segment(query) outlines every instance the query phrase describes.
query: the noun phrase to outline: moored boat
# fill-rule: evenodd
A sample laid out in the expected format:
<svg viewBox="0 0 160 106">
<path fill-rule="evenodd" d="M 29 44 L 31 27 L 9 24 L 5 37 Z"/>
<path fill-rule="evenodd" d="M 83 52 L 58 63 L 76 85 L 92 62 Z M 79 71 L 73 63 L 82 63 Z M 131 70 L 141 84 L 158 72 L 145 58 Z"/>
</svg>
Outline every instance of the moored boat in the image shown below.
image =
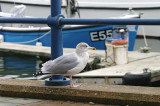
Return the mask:
<svg viewBox="0 0 160 106">
<path fill-rule="evenodd" d="M 63 29 L 63 46 L 66 48 L 75 48 L 78 43 L 81 42 L 85 42 L 92 46 L 96 47 L 98 49 L 105 49 L 105 41 L 107 37 L 111 37 L 112 35 L 112 31 L 113 27 L 125 26 L 123 25 L 71 25 L 67 26 L 67 24 Z M 43 46 L 50 46 L 50 31 L 49 33 L 50 28 L 47 25 L 43 24 L 25 24 L 21 23 L 23 24 L 1 24 L 0 27 L 0 35 L 4 37 L 4 41 L 6 42 L 25 43 L 30 45 L 34 45 L 38 42 L 41 42 Z M 15 8 L 13 8 L 11 12 L 12 13 L 5 13 L 1 12 L 0 15 L 0 17 L 29 17 L 24 15 L 25 9 L 24 10 L 24 5 L 22 5 Z M 133 50 L 137 32 L 138 26 L 126 26 L 124 27 L 129 27 L 129 49 L 130 51 Z M 134 15 L 136 14 L 129 13 L 129 14 L 122 17 L 116 17 L 119 18 L 139 18 L 139 14 Z M 16 13 L 12 11 L 15 11 L 16 9 Z"/>
<path fill-rule="evenodd" d="M 155 19 L 155 18 L 159 19 L 160 17 L 160 15 L 156 14 L 160 12 L 160 1 L 158 0 L 97 0 L 99 1 L 95 0 L 71 0 L 71 2 L 75 1 L 75 4 L 72 9 L 73 11 L 74 18 L 79 18 L 78 14 L 74 12 L 76 12 L 76 10 L 79 10 L 80 14 L 80 18 L 100 18 L 115 17 L 120 16 L 125 13 L 126 10 L 128 10 L 128 8 L 132 8 L 137 11 L 135 12 L 143 13 L 143 18 L 148 19 L 148 18 Z M 50 13 L 50 0 L 1 0 L 0 3 L 4 12 L 9 12 L 9 7 L 10 9 L 13 5 L 13 4 L 17 5 L 18 4 L 23 4 L 27 5 L 27 8 L 26 15 L 37 17 L 47 17 Z M 159 36 L 159 26 L 144 26 L 146 36 L 152 36 L 156 37 Z M 66 17 L 67 17 L 66 10 L 67 0 L 62 0 L 62 14 Z M 138 31 L 138 35 L 143 35 L 143 32 L 141 28 Z"/>
</svg>

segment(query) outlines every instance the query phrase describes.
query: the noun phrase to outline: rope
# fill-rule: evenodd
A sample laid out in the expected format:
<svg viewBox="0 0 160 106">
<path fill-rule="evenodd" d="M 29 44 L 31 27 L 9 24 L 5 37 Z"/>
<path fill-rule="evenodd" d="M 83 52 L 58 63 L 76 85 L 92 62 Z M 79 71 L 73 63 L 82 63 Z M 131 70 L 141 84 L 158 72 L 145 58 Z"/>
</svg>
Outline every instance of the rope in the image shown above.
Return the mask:
<svg viewBox="0 0 160 106">
<path fill-rule="evenodd" d="M 77 7 L 77 13 L 80 19 L 80 16 L 79 5 L 78 1 L 76 0 L 77 5 L 78 9 Z"/>
<path fill-rule="evenodd" d="M 15 43 L 28 43 L 36 41 L 40 39 L 50 33 L 52 31 L 48 31 L 48 32 L 41 36 L 35 39 L 29 41 L 23 42 L 12 42 Z"/>
<path fill-rule="evenodd" d="M 145 33 L 144 28 L 144 26 L 142 26 L 142 28 L 144 39 L 146 47 L 148 47 L 148 43 L 147 42 Z"/>
</svg>

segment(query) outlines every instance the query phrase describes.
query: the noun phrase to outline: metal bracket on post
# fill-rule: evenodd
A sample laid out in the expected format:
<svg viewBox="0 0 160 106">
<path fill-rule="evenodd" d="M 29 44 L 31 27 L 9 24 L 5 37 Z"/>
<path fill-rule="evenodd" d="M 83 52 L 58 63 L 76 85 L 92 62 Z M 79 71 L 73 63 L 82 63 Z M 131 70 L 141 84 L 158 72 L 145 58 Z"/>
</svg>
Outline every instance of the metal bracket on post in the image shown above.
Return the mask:
<svg viewBox="0 0 160 106">
<path fill-rule="evenodd" d="M 54 26 L 58 28 L 61 28 L 65 25 L 61 25 L 60 22 L 61 19 L 66 18 L 64 16 L 60 14 L 60 15 L 54 17 L 48 16 L 47 21 L 48 26 L 50 27 L 54 25 Z"/>
</svg>

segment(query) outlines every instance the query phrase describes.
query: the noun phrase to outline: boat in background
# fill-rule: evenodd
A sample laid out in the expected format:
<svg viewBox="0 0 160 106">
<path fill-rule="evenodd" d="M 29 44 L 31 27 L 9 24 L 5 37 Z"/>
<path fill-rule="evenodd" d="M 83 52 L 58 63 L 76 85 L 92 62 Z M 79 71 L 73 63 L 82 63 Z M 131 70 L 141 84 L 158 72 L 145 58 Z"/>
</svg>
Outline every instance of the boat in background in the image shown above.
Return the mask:
<svg viewBox="0 0 160 106">
<path fill-rule="evenodd" d="M 75 18 L 79 18 L 78 12 L 80 14 L 80 18 L 97 18 L 118 17 L 125 13 L 129 8 L 132 8 L 137 11 L 135 12 L 142 13 L 143 13 L 143 17 L 141 18 L 148 19 L 153 19 L 155 18 L 160 19 L 160 15 L 157 14 L 160 13 L 160 1 L 158 0 L 70 0 L 72 2 L 69 2 L 75 5 L 71 7 L 72 12 L 71 12 L 74 17 Z M 26 15 L 30 16 L 39 17 L 48 17 L 48 16 L 50 13 L 50 0 L 0 0 L 0 3 L 2 7 L 2 11 L 7 12 L 9 12 L 14 3 L 14 5 L 21 4 L 23 4 L 27 6 Z M 155 26 L 151 25 L 153 26 L 144 26 L 146 36 L 153 36 L 158 37 L 160 36 L 159 33 L 160 26 Z M 62 0 L 62 13 L 66 18 L 67 16 L 66 11 L 66 7 L 67 3 L 69 0 Z M 139 36 L 143 35 L 143 33 L 142 28 L 139 28 L 138 33 Z"/>
<path fill-rule="evenodd" d="M 65 25 L 63 28 L 62 35 L 63 33 L 63 47 L 66 48 L 75 48 L 76 46 L 79 42 L 85 42 L 92 46 L 96 47 L 98 49 L 105 49 L 105 41 L 107 37 L 111 37 L 112 35 L 112 30 L 114 27 L 118 27 L 123 26 L 125 25 Z M 10 42 L 26 44 L 31 45 L 36 45 L 36 43 L 42 43 L 43 46 L 49 46 L 51 45 L 50 40 L 50 27 L 49 27 L 45 24 L 27 24 L 21 23 L 23 24 L 16 24 L 12 23 L 10 24 L 0 24 L 0 30 L 1 38 L 3 35 L 5 43 L 6 42 Z M 26 6 L 22 5 L 19 6 L 14 6 L 16 7 L 12 8 L 10 13 L 8 13 L 0 12 L 0 17 L 30 17 L 25 15 Z M 138 28 L 139 27 L 134 25 L 132 26 L 125 26 L 129 28 L 129 50 L 131 51 L 133 50 L 137 32 Z M 130 13 L 122 17 L 116 17 L 119 18 L 138 18 L 141 16 L 138 14 L 133 14 L 131 10 L 130 9 Z"/>
</svg>

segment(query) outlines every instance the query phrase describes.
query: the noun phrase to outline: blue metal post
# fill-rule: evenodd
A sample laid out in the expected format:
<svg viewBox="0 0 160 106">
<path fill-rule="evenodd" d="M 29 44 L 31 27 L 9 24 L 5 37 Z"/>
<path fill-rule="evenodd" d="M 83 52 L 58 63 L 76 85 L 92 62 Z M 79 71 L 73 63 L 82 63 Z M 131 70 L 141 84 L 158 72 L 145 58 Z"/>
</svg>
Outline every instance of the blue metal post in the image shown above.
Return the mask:
<svg viewBox="0 0 160 106">
<path fill-rule="evenodd" d="M 54 59 L 62 55 L 63 55 L 63 51 L 62 36 L 62 28 L 60 27 L 58 27 L 54 25 L 52 25 L 51 28 L 51 59 Z M 51 0 L 51 17 L 55 17 L 59 15 L 60 13 L 61 15 L 61 9 L 60 0 Z"/>
<path fill-rule="evenodd" d="M 63 47 L 62 32 L 62 28 L 58 25 L 54 25 L 56 24 L 52 25 L 51 26 L 51 59 L 53 60 L 62 55 L 63 55 Z M 65 80 L 63 75 L 55 75 L 53 76 L 52 76 L 51 80 L 46 80 L 45 83 L 47 85 L 52 85 L 57 86 L 64 85 L 68 85 L 70 84 L 70 80 L 68 78 L 66 79 Z M 51 0 L 51 16 L 50 18 L 56 19 L 61 13 L 61 0 Z M 57 20 L 58 22 L 58 19 Z"/>
</svg>

